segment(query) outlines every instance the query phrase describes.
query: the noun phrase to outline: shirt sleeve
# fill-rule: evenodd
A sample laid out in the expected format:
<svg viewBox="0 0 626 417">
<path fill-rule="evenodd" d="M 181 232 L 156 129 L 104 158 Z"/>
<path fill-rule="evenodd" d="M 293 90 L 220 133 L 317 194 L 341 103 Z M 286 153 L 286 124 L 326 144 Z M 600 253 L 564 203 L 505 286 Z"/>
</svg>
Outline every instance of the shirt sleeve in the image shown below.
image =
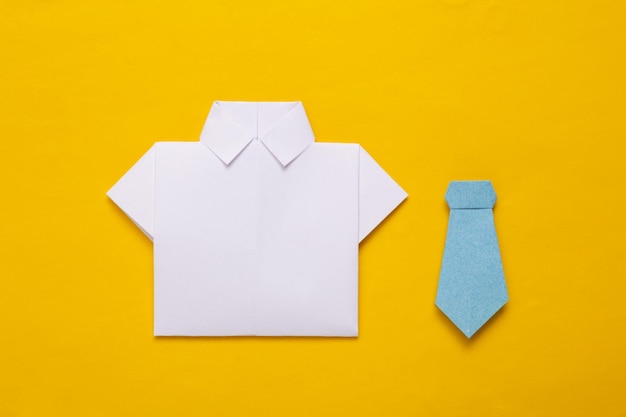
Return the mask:
<svg viewBox="0 0 626 417">
<path fill-rule="evenodd" d="M 155 146 L 152 146 L 135 164 L 107 193 L 108 197 L 152 240 L 153 236 L 154 200 L 155 176 Z"/>
<path fill-rule="evenodd" d="M 379 224 L 406 198 L 407 194 L 376 162 L 361 146 L 359 152 L 359 243 Z"/>
</svg>

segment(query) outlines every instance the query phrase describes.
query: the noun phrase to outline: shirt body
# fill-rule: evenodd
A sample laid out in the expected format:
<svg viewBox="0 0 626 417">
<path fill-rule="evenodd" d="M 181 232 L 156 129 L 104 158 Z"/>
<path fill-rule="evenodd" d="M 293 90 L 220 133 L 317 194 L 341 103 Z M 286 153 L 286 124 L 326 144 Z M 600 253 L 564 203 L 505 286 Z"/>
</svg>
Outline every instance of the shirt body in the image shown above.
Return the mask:
<svg viewBox="0 0 626 417">
<path fill-rule="evenodd" d="M 200 142 L 156 143 L 154 151 L 156 178 L 154 224 L 155 296 L 155 335 L 357 335 L 358 245 L 358 202 L 359 146 L 350 144 L 314 143 L 285 169 L 259 141 L 251 143 L 230 165 L 226 165 Z"/>
</svg>

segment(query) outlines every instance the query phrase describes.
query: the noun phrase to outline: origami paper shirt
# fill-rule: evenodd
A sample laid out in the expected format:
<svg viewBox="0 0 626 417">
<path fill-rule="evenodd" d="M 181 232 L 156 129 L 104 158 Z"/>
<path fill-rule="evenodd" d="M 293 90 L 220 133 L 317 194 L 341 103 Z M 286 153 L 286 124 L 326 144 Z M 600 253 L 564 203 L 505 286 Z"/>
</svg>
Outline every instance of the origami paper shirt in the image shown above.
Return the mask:
<svg viewBox="0 0 626 417">
<path fill-rule="evenodd" d="M 108 192 L 109 197 L 154 241 L 154 335 L 214 336 L 243 335 L 356 336 L 358 332 L 358 245 L 407 195 L 358 144 L 316 143 L 303 107 L 300 102 L 214 102 L 198 142 L 157 142 Z"/>
</svg>

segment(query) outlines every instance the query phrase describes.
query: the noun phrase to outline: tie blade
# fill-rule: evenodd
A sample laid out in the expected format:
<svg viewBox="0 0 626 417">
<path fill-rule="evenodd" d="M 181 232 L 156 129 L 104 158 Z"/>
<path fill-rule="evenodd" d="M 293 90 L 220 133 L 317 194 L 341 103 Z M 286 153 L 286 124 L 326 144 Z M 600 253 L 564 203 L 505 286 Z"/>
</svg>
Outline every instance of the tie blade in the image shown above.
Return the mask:
<svg viewBox="0 0 626 417">
<path fill-rule="evenodd" d="M 508 295 L 495 228 L 493 222 L 493 212 L 489 209 L 473 209 L 469 210 L 451 210 L 445 249 L 439 281 L 436 304 L 439 309 L 469 338 L 489 320 L 508 300 Z"/>
</svg>

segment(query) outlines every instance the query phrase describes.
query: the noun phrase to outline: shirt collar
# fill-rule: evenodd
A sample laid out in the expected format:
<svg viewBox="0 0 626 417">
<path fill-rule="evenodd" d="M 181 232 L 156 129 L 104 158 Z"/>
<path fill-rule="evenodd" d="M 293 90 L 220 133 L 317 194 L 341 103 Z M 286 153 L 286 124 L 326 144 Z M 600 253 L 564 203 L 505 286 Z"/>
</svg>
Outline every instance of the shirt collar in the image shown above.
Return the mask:
<svg viewBox="0 0 626 417">
<path fill-rule="evenodd" d="M 315 139 L 307 117 L 301 102 L 239 102 L 215 101 L 210 111 L 200 136 L 200 140 L 228 166 L 254 139 L 258 139 L 278 160 L 285 167 L 301 154 Z"/>
</svg>

